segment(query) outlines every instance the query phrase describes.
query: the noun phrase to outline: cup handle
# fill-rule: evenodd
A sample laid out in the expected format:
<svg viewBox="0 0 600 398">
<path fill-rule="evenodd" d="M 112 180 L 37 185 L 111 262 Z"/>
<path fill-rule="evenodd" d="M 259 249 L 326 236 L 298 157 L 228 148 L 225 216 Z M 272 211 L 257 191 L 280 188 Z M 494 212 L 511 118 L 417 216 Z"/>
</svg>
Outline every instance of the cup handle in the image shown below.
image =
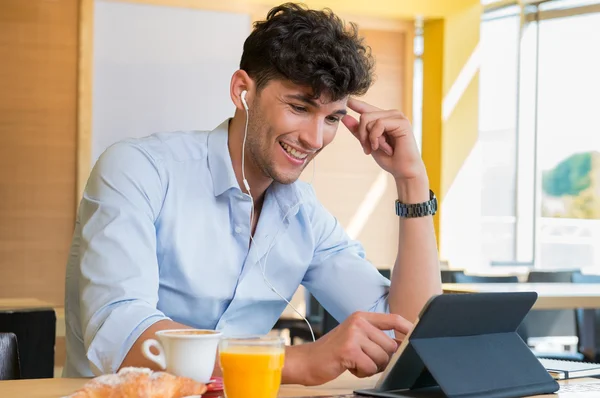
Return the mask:
<svg viewBox="0 0 600 398">
<path fill-rule="evenodd" d="M 157 364 L 162 370 L 166 370 L 166 361 L 163 347 L 157 340 L 153 339 L 148 339 L 143 342 L 142 347 L 142 352 L 145 357 L 150 360 Z M 150 348 L 154 347 L 158 352 L 158 354 L 151 353 Z"/>
</svg>

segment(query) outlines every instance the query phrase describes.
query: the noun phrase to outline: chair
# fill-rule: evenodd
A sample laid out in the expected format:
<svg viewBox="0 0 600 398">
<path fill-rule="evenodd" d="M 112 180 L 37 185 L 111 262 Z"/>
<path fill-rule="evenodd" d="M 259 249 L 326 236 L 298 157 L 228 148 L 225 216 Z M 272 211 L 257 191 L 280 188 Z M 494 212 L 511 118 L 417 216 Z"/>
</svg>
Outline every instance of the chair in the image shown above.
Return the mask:
<svg viewBox="0 0 600 398">
<path fill-rule="evenodd" d="M 0 380 L 15 380 L 20 378 L 20 372 L 19 355 L 17 339 L 14 333 L 0 333 Z"/>
<path fill-rule="evenodd" d="M 33 309 L 10 311 L 0 311 L 0 332 L 15 333 L 19 345 L 20 373 L 22 379 L 52 378 L 54 375 L 54 355 L 56 328 L 56 316 L 53 309 L 48 308 L 46 309 Z"/>
<path fill-rule="evenodd" d="M 529 337 L 552 336 L 576 336 L 575 323 L 575 315 L 573 310 L 532 310 L 527 316 L 524 321 L 524 325 L 526 325 Z M 527 283 L 571 283 L 573 275 L 579 273 L 578 269 L 568 271 L 531 271 L 527 278 Z"/>
<path fill-rule="evenodd" d="M 442 270 L 441 271 L 441 282 L 444 283 L 457 283 L 455 275 L 459 274 L 464 275 L 464 271 L 462 270 L 448 270 L 444 269 Z"/>
<path fill-rule="evenodd" d="M 571 283 L 573 275 L 580 274 L 580 270 L 576 269 L 571 270 L 552 271 L 530 271 L 528 275 L 527 282 L 530 283 Z"/>
<path fill-rule="evenodd" d="M 550 342 L 557 339 L 558 336 L 576 336 L 575 316 L 573 310 L 531 310 L 522 323 L 521 328 L 527 337 L 527 341 L 531 338 L 541 337 Z M 557 270 L 553 271 L 530 271 L 527 278 L 527 283 L 570 283 L 573 275 L 578 274 L 580 270 L 566 270 L 560 271 Z M 536 356 L 544 358 L 559 359 L 575 361 L 580 361 L 584 359 L 582 354 L 578 352 L 559 351 L 545 352 L 538 349 L 533 349 Z"/>
<path fill-rule="evenodd" d="M 456 283 L 518 283 L 519 281 L 517 276 L 483 276 L 471 275 L 458 273 L 454 275 Z"/>
<path fill-rule="evenodd" d="M 577 334 L 580 344 L 579 350 L 583 352 L 586 360 L 596 362 L 600 361 L 600 309 L 592 310 L 594 313 L 594 321 L 591 326 L 593 329 L 593 347 L 595 352 L 592 354 L 584 352 L 582 347 L 584 326 L 584 310 L 580 309 L 576 309 L 576 326 Z M 573 283 L 596 283 L 600 284 L 600 275 L 587 275 L 578 273 L 573 275 L 571 279 Z"/>
</svg>

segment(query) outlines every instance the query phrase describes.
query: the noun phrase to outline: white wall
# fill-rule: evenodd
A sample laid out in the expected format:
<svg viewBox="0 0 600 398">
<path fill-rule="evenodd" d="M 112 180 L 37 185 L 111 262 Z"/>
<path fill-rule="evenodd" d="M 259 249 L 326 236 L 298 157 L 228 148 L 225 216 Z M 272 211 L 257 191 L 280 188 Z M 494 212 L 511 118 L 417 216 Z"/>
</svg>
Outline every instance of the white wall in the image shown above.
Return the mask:
<svg viewBox="0 0 600 398">
<path fill-rule="evenodd" d="M 157 132 L 196 129 L 211 129 L 233 113 L 234 108 L 229 96 L 229 84 L 232 73 L 238 68 L 244 40 L 251 31 L 250 15 L 207 11 L 189 8 L 169 7 L 95 0 L 94 42 L 93 120 L 92 129 L 92 164 L 106 147 L 123 138 L 144 136 Z"/>
</svg>

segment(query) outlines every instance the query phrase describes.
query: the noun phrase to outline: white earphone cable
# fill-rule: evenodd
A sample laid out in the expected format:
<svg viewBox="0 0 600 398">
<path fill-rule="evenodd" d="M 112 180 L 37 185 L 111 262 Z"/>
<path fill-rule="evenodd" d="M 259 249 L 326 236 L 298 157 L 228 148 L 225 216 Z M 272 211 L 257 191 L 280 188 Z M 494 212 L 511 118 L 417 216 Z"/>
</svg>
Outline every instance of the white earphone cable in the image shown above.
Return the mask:
<svg viewBox="0 0 600 398">
<path fill-rule="evenodd" d="M 258 250 L 255 250 L 256 260 L 258 264 L 265 283 L 269 288 L 289 305 L 306 323 L 310 331 L 313 342 L 316 341 L 313 329 L 308 319 L 297 310 L 290 302 L 290 301 L 280 294 L 266 277 L 266 266 L 267 260 L 272 248 L 274 247 L 281 228 L 280 226 L 277 231 L 274 238 L 265 255 L 262 265 L 258 256 Z M 242 96 L 243 102 L 245 106 L 246 114 L 245 128 L 242 149 L 242 170 L 243 184 L 247 191 L 251 201 L 250 227 L 249 234 L 252 245 L 257 246 L 252 235 L 252 228 L 254 221 L 255 208 L 249 185 L 246 179 L 245 172 L 245 148 L 248 129 L 249 111 L 244 96 Z M 300 201 L 297 205 L 290 207 L 282 219 L 285 220 L 291 211 L 304 202 Z M 311 185 L 315 175 L 315 166 L 313 162 L 313 167 L 312 178 L 310 183 Z"/>
<path fill-rule="evenodd" d="M 305 321 L 309 328 L 313 342 L 316 341 L 315 337 L 314 332 L 310 323 L 306 317 L 302 314 L 291 304 L 289 300 L 279 293 L 267 278 L 266 275 L 266 265 L 268 257 L 272 249 L 275 245 L 276 240 L 279 234 L 281 226 L 277 231 L 275 236 L 265 255 L 265 257 L 261 266 L 260 260 L 258 257 L 258 252 L 256 249 L 255 252 L 256 260 L 260 267 L 264 282 L 268 285 L 269 288 L 288 304 L 294 311 L 297 314 Z M 284 217 L 285 220 L 290 211 L 302 203 L 301 201 L 299 204 L 290 208 Z M 249 235 L 253 245 L 257 245 L 256 244 L 253 239 L 252 234 Z"/>
</svg>

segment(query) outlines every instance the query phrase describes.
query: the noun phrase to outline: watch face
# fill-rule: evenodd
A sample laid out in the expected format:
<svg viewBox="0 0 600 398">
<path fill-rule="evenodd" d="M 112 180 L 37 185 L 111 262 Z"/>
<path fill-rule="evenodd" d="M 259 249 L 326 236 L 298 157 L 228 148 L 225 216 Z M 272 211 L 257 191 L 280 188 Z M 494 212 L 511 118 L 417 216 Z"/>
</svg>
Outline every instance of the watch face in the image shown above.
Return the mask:
<svg viewBox="0 0 600 398">
<path fill-rule="evenodd" d="M 438 205 L 437 198 L 435 194 L 431 189 L 430 191 L 430 203 L 433 209 L 434 215 L 436 211 L 437 213 Z"/>
</svg>

